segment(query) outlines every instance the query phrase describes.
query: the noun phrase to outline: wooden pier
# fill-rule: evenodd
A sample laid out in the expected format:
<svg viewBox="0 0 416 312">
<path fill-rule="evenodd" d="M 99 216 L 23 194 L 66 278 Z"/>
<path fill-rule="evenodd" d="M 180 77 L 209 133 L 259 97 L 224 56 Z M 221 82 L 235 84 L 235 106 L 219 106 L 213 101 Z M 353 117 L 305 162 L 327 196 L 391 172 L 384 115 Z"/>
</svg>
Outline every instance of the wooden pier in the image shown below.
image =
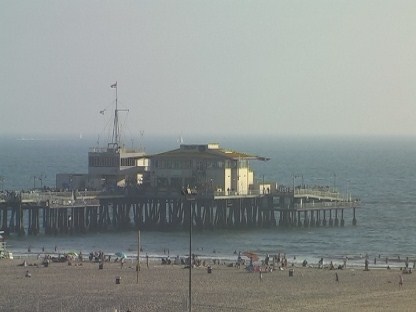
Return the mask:
<svg viewBox="0 0 416 312">
<path fill-rule="evenodd" d="M 3 193 L 0 198 L 0 227 L 6 233 L 13 233 L 35 235 L 41 232 L 54 235 L 61 234 L 130 230 L 139 228 L 143 230 L 187 230 L 189 222 L 189 209 L 192 209 L 192 220 L 195 230 L 216 229 L 288 227 L 345 226 L 344 212 L 352 212 L 352 224 L 356 225 L 356 208 L 359 208 L 359 201 L 342 198 L 340 193 L 322 190 L 298 188 L 296 189 L 282 189 L 272 192 L 262 193 L 253 191 L 246 195 L 239 195 L 235 193 L 221 193 L 211 192 L 199 193 L 193 200 L 189 200 L 179 192 L 166 190 L 165 191 L 131 192 L 126 191 L 109 193 L 101 192 L 17 192 Z"/>
</svg>

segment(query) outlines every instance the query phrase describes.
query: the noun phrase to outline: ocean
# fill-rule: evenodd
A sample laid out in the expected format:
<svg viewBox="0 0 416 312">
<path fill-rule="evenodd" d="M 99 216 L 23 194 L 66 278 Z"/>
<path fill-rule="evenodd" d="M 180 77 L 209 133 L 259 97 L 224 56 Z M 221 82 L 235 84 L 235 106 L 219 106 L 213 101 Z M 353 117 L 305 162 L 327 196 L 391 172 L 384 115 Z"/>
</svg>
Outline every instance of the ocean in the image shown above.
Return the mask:
<svg viewBox="0 0 416 312">
<path fill-rule="evenodd" d="M 345 256 L 353 263 L 364 265 L 364 255 L 378 259 L 377 265 L 385 265 L 385 258 L 393 259 L 416 258 L 416 206 L 416 138 L 404 137 L 318 137 L 241 137 L 214 139 L 222 147 L 271 158 L 266 162 L 251 161 L 256 179 L 292 186 L 294 177 L 296 184 L 335 186 L 340 192 L 361 200 L 361 206 L 357 211 L 357 226 L 353 226 L 351 212 L 345 212 L 345 227 L 279 228 L 266 229 L 201 231 L 193 233 L 193 251 L 203 257 L 235 260 L 237 251 L 254 251 L 262 258 L 267 254 L 285 253 L 290 261 L 301 262 L 305 259 L 310 263 L 317 263 L 320 258 L 341 263 Z M 54 187 L 56 173 L 87 173 L 87 150 L 97 142 L 91 138 L 70 138 L 28 139 L 0 137 L 0 190 L 18 190 L 44 186 Z M 131 231 L 118 233 L 98 233 L 81 235 L 37 236 L 11 236 L 8 240 L 9 249 L 16 254 L 26 254 L 29 246 L 32 253 L 40 253 L 43 247 L 46 252 L 53 252 L 56 245 L 58 252 L 81 251 L 86 254 L 95 250 L 102 250 L 107 253 L 121 251 L 133 257 L 137 249 L 137 233 Z M 188 232 L 171 232 L 141 231 L 142 256 L 146 253 L 152 257 L 187 255 L 189 246 Z M 155 137 L 137 142 L 131 141 L 132 146 L 140 145 L 149 154 L 170 150 L 179 147 L 175 139 Z M 212 139 L 200 137 L 184 143 L 209 143 Z"/>
</svg>

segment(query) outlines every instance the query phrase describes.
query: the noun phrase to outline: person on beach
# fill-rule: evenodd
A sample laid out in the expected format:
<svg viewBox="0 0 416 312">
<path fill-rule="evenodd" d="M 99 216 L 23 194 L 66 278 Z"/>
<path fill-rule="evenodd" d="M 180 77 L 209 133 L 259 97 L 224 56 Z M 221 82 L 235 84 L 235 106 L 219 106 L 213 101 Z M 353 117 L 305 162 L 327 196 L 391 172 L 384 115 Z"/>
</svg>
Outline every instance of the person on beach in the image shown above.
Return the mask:
<svg viewBox="0 0 416 312">
<path fill-rule="evenodd" d="M 365 267 L 364 271 L 369 271 L 369 262 L 367 258 L 365 260 Z"/>
<path fill-rule="evenodd" d="M 399 276 L 399 287 L 402 288 L 403 284 L 403 276 L 401 273 Z"/>
</svg>

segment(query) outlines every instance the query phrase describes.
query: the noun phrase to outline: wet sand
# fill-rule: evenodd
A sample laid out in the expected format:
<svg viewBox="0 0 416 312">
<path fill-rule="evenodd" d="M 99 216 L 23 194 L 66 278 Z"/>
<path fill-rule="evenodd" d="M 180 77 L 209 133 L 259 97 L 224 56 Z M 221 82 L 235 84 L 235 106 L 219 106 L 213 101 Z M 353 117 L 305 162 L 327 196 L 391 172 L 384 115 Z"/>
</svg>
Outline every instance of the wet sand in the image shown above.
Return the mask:
<svg viewBox="0 0 416 312">
<path fill-rule="evenodd" d="M 372 269 L 365 271 L 361 268 L 337 270 L 295 267 L 293 276 L 289 276 L 288 268 L 283 271 L 276 270 L 271 273 L 262 273 L 262 280 L 259 273 L 247 273 L 243 268 L 239 269 L 222 265 L 212 265 L 213 271 L 209 275 L 206 268 L 194 268 L 192 277 L 193 311 L 380 311 L 414 311 L 416 304 L 416 273 L 403 274 L 404 282 L 401 288 L 399 284 L 399 277 L 402 272 L 398 269 Z M 84 262 L 80 265 L 61 263 L 52 263 L 47 267 L 41 266 L 41 260 L 28 258 L 27 262 L 38 266 L 19 266 L 24 260 L 0 260 L 0 311 L 116 311 L 186 311 L 188 294 L 188 270 L 182 266 L 170 265 L 162 265 L 158 262 L 151 262 L 149 268 L 142 262 L 138 284 L 135 266 L 131 261 L 127 261 L 122 270 L 120 263 L 105 263 L 101 271 L 97 263 Z M 31 273 L 31 278 L 24 277 L 27 270 Z M 116 276 L 120 276 L 120 284 L 116 284 Z M 335 281 L 338 273 L 339 282 Z"/>
</svg>

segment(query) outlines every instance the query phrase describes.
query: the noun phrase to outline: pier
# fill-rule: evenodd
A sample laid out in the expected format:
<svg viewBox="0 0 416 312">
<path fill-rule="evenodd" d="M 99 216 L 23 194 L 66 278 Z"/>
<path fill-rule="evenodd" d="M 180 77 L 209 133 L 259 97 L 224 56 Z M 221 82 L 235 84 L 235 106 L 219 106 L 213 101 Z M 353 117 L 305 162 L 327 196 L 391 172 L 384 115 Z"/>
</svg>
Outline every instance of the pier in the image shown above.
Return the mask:
<svg viewBox="0 0 416 312">
<path fill-rule="evenodd" d="M 345 199 L 342 195 L 334 190 L 315 188 L 297 187 L 288 191 L 281 187 L 276 198 L 280 201 L 274 204 L 275 210 L 279 212 L 279 225 L 284 226 L 296 226 L 300 227 L 317 226 L 345 226 L 344 210 L 352 210 L 352 225 L 357 225 L 356 213 L 356 209 L 360 207 L 360 202 L 357 198 L 353 200 L 347 195 Z"/>
<path fill-rule="evenodd" d="M 142 191 L 124 189 L 112 192 L 83 192 L 78 191 L 66 192 L 10 192 L 0 194 L 0 227 L 6 234 L 15 233 L 22 235 L 35 235 L 43 233 L 52 235 L 109 231 L 125 231 L 134 229 L 167 231 L 176 230 L 187 230 L 191 214 L 194 230 L 290 227 L 344 226 L 347 213 L 352 220 L 350 224 L 357 225 L 356 209 L 360 207 L 360 200 L 352 200 L 333 190 L 310 188 L 290 188 L 280 187 L 275 190 L 250 191 L 245 194 L 208 190 L 198 193 L 193 200 L 188 200 L 180 191 L 171 189 L 163 190 L 157 189 Z"/>
</svg>

